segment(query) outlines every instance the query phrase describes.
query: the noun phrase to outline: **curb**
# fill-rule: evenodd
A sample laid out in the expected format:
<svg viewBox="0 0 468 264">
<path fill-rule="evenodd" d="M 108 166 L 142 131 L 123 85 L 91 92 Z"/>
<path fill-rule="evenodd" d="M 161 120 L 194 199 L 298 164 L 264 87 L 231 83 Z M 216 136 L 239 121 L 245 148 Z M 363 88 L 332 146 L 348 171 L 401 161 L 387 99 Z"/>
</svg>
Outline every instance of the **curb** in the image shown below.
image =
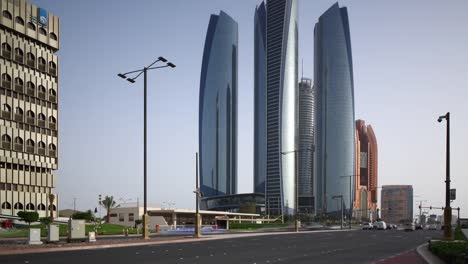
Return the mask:
<svg viewBox="0 0 468 264">
<path fill-rule="evenodd" d="M 105 244 L 103 245 L 90 245 L 76 246 L 64 247 L 42 248 L 27 248 L 15 249 L 7 251 L 0 251 L 0 256 L 9 255 L 29 254 L 36 253 L 59 252 L 69 251 L 88 250 L 106 249 L 113 248 L 133 247 L 138 246 L 145 246 L 167 244 L 186 243 L 190 243 L 203 241 L 216 240 L 239 238 L 260 236 L 275 235 L 300 234 L 320 233 L 329 232 L 343 232 L 354 231 L 352 230 L 321 230 L 319 231 L 303 231 L 298 233 L 296 232 L 283 232 L 261 233 L 239 234 L 216 235 L 214 236 L 206 235 L 199 238 L 189 238 L 185 236 L 180 239 L 161 241 L 151 241 L 128 243 Z"/>
<path fill-rule="evenodd" d="M 429 249 L 428 248 L 428 243 L 421 244 L 423 245 L 418 246 L 416 250 L 419 255 L 429 264 L 444 264 L 445 262 L 443 261 L 435 255 L 431 253 Z"/>
</svg>

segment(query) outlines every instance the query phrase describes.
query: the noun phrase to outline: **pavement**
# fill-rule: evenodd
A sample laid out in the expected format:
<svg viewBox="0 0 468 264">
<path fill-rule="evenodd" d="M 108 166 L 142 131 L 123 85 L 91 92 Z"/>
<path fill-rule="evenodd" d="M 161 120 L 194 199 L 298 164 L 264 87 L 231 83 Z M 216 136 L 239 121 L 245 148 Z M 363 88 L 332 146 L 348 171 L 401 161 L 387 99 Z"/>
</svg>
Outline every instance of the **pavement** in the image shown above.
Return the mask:
<svg viewBox="0 0 468 264">
<path fill-rule="evenodd" d="M 0 256 L 0 263 L 106 263 L 166 263 L 276 263 L 394 263 L 426 263 L 416 249 L 430 239 L 436 239 L 441 237 L 441 231 L 420 230 L 415 232 L 405 232 L 396 230 L 374 231 L 356 230 L 352 231 L 307 231 L 298 233 L 290 232 L 231 234 L 207 236 L 200 239 L 184 237 L 157 237 L 147 241 L 139 239 L 134 241 L 110 240 L 113 244 L 98 242 L 91 245 L 86 243 L 72 246 L 64 245 L 60 247 L 34 246 L 28 246 L 20 251 L 13 251 L 0 247 L 0 254 L 9 254 Z M 27 251 L 33 249 L 42 251 Z"/>
</svg>

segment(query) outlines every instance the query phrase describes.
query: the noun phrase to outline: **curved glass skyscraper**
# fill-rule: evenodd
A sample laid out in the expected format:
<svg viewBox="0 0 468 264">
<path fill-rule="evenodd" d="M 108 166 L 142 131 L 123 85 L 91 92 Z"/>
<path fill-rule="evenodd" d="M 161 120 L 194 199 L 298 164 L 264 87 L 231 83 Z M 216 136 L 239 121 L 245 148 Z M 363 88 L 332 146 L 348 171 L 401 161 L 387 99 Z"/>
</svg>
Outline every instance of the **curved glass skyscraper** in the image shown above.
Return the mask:
<svg viewBox="0 0 468 264">
<path fill-rule="evenodd" d="M 266 203 L 267 213 L 275 215 L 284 214 L 293 214 L 295 206 L 295 161 L 294 157 L 295 141 L 296 92 L 298 83 L 297 72 L 298 41 L 297 0 L 268 0 L 256 9 L 255 18 L 255 107 L 254 164 L 254 186 L 256 192 L 261 192 L 263 187 L 266 195 Z"/>
<path fill-rule="evenodd" d="M 233 194 L 237 194 L 237 99 L 238 23 L 221 10 L 220 15 L 212 15 L 209 22 L 205 43 L 201 73 L 199 103 L 199 141 L 200 163 L 200 185 L 202 193 L 206 197 Z"/>
<path fill-rule="evenodd" d="M 338 198 L 333 200 L 333 196 L 343 195 L 345 209 L 350 207 L 350 184 L 354 187 L 355 163 L 355 134 L 353 73 L 350 37 L 347 9 L 341 7 L 336 3 L 321 16 L 315 26 L 315 38 L 314 75 L 316 92 L 315 117 L 315 136 L 316 148 L 315 159 L 316 213 L 323 213 L 333 212 L 341 209 Z"/>
</svg>

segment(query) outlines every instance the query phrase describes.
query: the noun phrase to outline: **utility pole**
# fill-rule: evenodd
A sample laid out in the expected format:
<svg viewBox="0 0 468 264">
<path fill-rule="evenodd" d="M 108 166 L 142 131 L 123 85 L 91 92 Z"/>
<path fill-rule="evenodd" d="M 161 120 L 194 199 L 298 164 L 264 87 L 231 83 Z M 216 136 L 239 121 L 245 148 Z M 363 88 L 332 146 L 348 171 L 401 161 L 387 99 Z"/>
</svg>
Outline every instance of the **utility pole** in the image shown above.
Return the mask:
<svg viewBox="0 0 468 264">
<path fill-rule="evenodd" d="M 448 240 L 452 240 L 452 230 L 451 225 L 452 215 L 452 210 L 450 206 L 450 181 L 451 183 L 450 176 L 450 112 L 448 112 L 443 116 L 439 116 L 437 121 L 441 123 L 443 119 L 446 119 L 447 126 L 446 127 L 446 177 L 445 184 L 446 190 L 444 217 L 444 239 Z"/>
<path fill-rule="evenodd" d="M 76 212 L 76 202 L 77 198 L 73 198 L 74 202 L 73 203 L 73 207 L 74 209 L 73 210 L 75 214 Z"/>
<path fill-rule="evenodd" d="M 196 196 L 196 206 L 195 225 L 195 236 L 196 238 L 200 238 L 201 236 L 200 220 L 199 205 L 199 201 L 201 194 L 199 186 L 199 179 L 198 170 L 199 172 L 198 165 L 198 152 L 196 152 L 196 170 L 195 174 L 196 180 L 196 189 L 194 192 Z"/>
</svg>

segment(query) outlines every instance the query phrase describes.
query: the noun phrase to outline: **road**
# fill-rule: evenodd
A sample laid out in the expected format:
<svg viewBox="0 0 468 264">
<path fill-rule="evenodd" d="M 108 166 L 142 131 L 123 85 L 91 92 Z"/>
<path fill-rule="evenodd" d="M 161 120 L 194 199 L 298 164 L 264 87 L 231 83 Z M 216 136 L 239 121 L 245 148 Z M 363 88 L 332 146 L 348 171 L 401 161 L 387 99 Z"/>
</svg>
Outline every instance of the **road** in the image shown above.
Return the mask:
<svg viewBox="0 0 468 264">
<path fill-rule="evenodd" d="M 220 240 L 203 241 L 203 239 L 186 243 L 152 245 L 131 247 L 61 252 L 0 256 L 0 263 L 45 263 L 49 264 L 60 263 L 74 264 L 93 263 L 202 263 L 218 263 L 229 264 L 248 263 L 252 264 L 269 263 L 377 263 L 398 254 L 415 248 L 429 239 L 442 237 L 441 231 L 423 231 L 407 232 L 396 230 L 377 231 L 373 230 L 358 230 L 346 232 L 313 232 L 293 234 L 280 234 L 239 238 L 228 238 Z"/>
</svg>

